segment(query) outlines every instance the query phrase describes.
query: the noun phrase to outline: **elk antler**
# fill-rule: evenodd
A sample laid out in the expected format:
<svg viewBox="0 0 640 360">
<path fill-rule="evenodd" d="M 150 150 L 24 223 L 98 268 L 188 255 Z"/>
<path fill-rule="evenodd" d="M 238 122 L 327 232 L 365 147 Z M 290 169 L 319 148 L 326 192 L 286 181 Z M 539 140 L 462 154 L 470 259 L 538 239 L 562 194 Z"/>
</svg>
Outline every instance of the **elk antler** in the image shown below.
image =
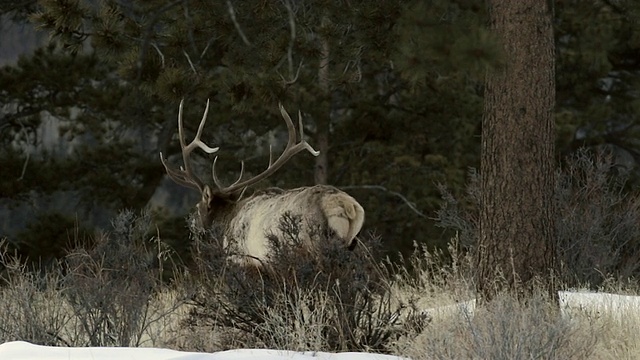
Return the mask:
<svg viewBox="0 0 640 360">
<path fill-rule="evenodd" d="M 299 113 L 300 142 L 297 141 L 297 132 L 293 123 L 289 115 L 282 105 L 279 104 L 280 111 L 286 123 L 288 131 L 288 142 L 284 150 L 275 162 L 272 161 L 272 155 L 270 147 L 270 157 L 268 167 L 261 173 L 247 180 L 241 181 L 244 174 L 244 162 L 241 162 L 241 170 L 240 175 L 236 181 L 229 186 L 226 187 L 222 185 L 217 176 L 215 171 L 215 167 L 217 160 L 217 155 L 214 160 L 212 168 L 212 176 L 215 184 L 221 193 L 232 193 L 245 188 L 266 178 L 272 174 L 285 164 L 288 160 L 296 154 L 304 150 L 309 151 L 313 156 L 317 156 L 321 153 L 313 149 L 311 145 L 304 140 L 304 134 L 301 113 Z"/>
<path fill-rule="evenodd" d="M 167 173 L 172 180 L 181 185 L 199 190 L 202 195 L 205 188 L 205 184 L 197 176 L 191 168 L 190 155 L 195 148 L 199 148 L 209 154 L 217 152 L 219 148 L 211 148 L 204 143 L 200 139 L 205 122 L 206 122 L 209 109 L 209 101 L 208 99 L 203 116 L 193 141 L 187 145 L 185 141 L 182 116 L 184 99 L 180 103 L 178 117 L 178 131 L 184 166 L 179 169 L 175 169 L 168 166 L 167 161 L 160 151 L 160 158 L 165 168 Z"/>
</svg>

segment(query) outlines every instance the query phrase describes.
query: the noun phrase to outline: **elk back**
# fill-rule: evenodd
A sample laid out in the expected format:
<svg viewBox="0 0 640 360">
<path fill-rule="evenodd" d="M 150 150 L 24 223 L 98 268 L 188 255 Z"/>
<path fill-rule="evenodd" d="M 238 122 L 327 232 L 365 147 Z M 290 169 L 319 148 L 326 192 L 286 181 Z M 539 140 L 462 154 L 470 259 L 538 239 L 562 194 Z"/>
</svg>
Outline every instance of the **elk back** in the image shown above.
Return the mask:
<svg viewBox="0 0 640 360">
<path fill-rule="evenodd" d="M 323 185 L 310 186 L 287 190 L 269 189 L 258 192 L 252 196 L 237 202 L 225 238 L 234 242 L 240 255 L 259 261 L 265 261 L 274 242 L 285 243 L 291 234 L 285 234 L 282 226 L 283 216 L 288 215 L 294 219 L 299 219 L 298 230 L 299 239 L 309 250 L 313 250 L 314 241 L 321 241 L 324 235 L 331 233 L 338 237 L 345 242 L 345 246 L 352 248 L 356 243 L 355 237 L 361 229 L 364 222 L 364 211 L 361 205 L 351 196 L 331 186 Z"/>
</svg>

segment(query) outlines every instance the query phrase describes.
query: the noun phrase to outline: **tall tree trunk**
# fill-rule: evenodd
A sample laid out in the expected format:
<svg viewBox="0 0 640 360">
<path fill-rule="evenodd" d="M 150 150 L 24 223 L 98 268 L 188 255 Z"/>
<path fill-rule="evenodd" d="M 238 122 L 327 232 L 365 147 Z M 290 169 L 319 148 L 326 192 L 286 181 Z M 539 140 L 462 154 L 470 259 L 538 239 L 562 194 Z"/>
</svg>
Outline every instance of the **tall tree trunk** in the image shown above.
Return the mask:
<svg viewBox="0 0 640 360">
<path fill-rule="evenodd" d="M 532 290 L 537 278 L 548 281 L 550 291 L 554 287 L 549 280 L 555 265 L 555 241 L 553 200 L 554 182 L 554 150 L 555 62 L 552 14 L 548 0 L 488 0 L 491 28 L 503 45 L 505 57 L 503 67 L 488 74 L 485 88 L 481 164 L 482 207 L 480 217 L 480 235 L 477 250 L 477 291 L 481 299 L 490 300 L 503 284 L 512 290 L 527 293 Z M 499 279 L 505 280 L 506 284 L 495 282 Z"/>
<path fill-rule="evenodd" d="M 319 116 L 316 120 L 317 127 L 316 132 L 316 145 L 320 155 L 315 158 L 314 179 L 316 184 L 328 184 L 328 160 L 329 138 L 331 104 L 329 78 L 330 50 L 328 39 L 322 38 L 320 40 L 321 52 L 318 71 L 319 85 L 322 92 L 322 97 L 327 99 L 328 108 L 326 110 L 325 116 Z M 326 21 L 324 17 L 323 23 Z"/>
</svg>

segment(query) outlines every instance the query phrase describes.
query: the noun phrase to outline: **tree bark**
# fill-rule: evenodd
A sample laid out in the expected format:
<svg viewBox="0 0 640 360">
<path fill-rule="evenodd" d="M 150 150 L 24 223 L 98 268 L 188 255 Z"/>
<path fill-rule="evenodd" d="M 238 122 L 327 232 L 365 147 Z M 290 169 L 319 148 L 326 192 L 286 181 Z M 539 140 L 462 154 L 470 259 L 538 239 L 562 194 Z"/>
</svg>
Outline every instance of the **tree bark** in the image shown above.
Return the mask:
<svg viewBox="0 0 640 360">
<path fill-rule="evenodd" d="M 317 127 L 316 132 L 316 149 L 321 153 L 315 158 L 314 177 L 315 184 L 328 184 L 328 161 L 329 139 L 331 104 L 329 77 L 330 49 L 328 39 L 322 38 L 320 40 L 321 52 L 318 71 L 319 85 L 322 92 L 322 96 L 327 99 L 328 108 L 326 110 L 325 116 L 319 116 L 316 120 Z M 323 18 L 323 22 L 327 21 Z"/>
<path fill-rule="evenodd" d="M 481 175 L 482 202 L 479 243 L 477 249 L 477 290 L 480 299 L 491 300 L 505 285 L 511 290 L 526 294 L 533 290 L 538 279 L 549 285 L 548 290 L 553 291 L 551 277 L 555 264 L 555 234 L 553 201 L 555 164 L 554 157 L 555 126 L 554 121 L 555 91 L 555 58 L 552 15 L 548 0 L 488 0 L 491 29 L 503 46 L 504 62 L 500 68 L 488 73 L 484 96 L 484 114 L 482 126 Z"/>
</svg>

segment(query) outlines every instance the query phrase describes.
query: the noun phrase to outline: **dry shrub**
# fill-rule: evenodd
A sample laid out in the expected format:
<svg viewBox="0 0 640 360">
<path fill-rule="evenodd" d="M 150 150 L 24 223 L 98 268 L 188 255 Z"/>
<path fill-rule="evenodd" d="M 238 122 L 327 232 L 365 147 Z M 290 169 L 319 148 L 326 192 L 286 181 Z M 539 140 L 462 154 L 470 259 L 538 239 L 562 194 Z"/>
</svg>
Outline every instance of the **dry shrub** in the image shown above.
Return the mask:
<svg viewBox="0 0 640 360">
<path fill-rule="evenodd" d="M 45 345 L 72 346 L 140 346 L 144 345 L 161 346 L 167 343 L 166 326 L 176 321 L 171 318 L 181 303 L 179 296 L 165 296 L 167 289 L 160 281 L 159 269 L 150 250 L 147 233 L 150 224 L 148 215 L 135 216 L 131 211 L 124 211 L 114 220 L 112 233 L 97 236 L 91 247 L 74 249 L 56 266 L 48 266 L 40 271 L 27 268 L 20 259 L 5 252 L 1 252 L 0 263 L 4 269 L 4 283 L 0 290 L 0 341 L 19 340 Z"/>
<path fill-rule="evenodd" d="M 141 346 L 149 334 L 148 328 L 167 314 L 163 311 L 172 311 L 171 307 L 158 313 L 152 306 L 152 299 L 164 290 L 154 251 L 148 248 L 152 245 L 148 233 L 151 225 L 148 213 L 137 216 L 132 211 L 123 211 L 114 219 L 112 234 L 100 234 L 95 241 L 95 245 L 88 249 L 75 249 L 66 258 L 67 273 L 64 278 L 64 295 L 73 310 L 74 317 L 78 319 L 78 324 L 86 337 L 86 346 Z"/>
<path fill-rule="evenodd" d="M 395 266 L 394 276 L 397 280 L 394 286 L 404 288 L 407 293 L 412 293 L 424 299 L 436 300 L 441 299 L 444 304 L 468 300 L 475 296 L 473 281 L 473 260 L 471 255 L 460 243 L 459 237 L 455 236 L 448 244 L 446 249 L 436 249 L 430 250 L 424 245 L 414 244 L 414 251 L 407 259 L 401 258 Z M 430 301 L 431 306 L 437 305 Z"/>
<path fill-rule="evenodd" d="M 69 345 L 70 336 L 67 325 L 73 321 L 67 305 L 62 298 L 56 286 L 62 277 L 58 271 L 51 271 L 47 273 L 37 273 L 29 270 L 27 266 L 19 257 L 7 251 L 3 241 L 0 241 L 0 263 L 4 269 L 2 275 L 2 285 L 0 285 L 0 343 L 11 341 L 24 340 L 43 345 Z M 57 268 L 51 265 L 50 270 Z"/>
<path fill-rule="evenodd" d="M 553 301 L 540 294 L 536 295 L 524 302 L 509 293 L 502 293 L 491 302 L 475 310 L 473 316 L 461 310 L 457 316 L 450 317 L 448 321 L 433 323 L 418 334 L 402 339 L 397 344 L 396 352 L 415 359 L 503 359 L 507 360 L 524 359 L 587 359 L 594 353 L 595 334 L 582 327 L 572 325 L 560 317 Z"/>
<path fill-rule="evenodd" d="M 493 301 L 476 308 L 473 278 L 473 260 L 469 253 L 461 250 L 458 240 L 454 238 L 445 251 L 428 251 L 423 247 L 417 247 L 413 255 L 400 265 L 394 290 L 402 295 L 393 298 L 400 298 L 414 310 L 404 320 L 411 323 L 412 317 L 422 316 L 423 323 L 413 328 L 414 332 L 400 337 L 394 342 L 393 353 L 415 359 L 597 359 L 597 348 L 604 342 L 602 327 L 597 324 L 571 321 L 560 316 L 555 299 L 547 297 L 543 286 L 539 283 L 539 289 L 532 297 L 524 300 L 504 291 Z"/>
<path fill-rule="evenodd" d="M 71 346 L 137 346 L 144 345 L 177 347 L 181 349 L 207 351 L 243 347 L 262 347 L 293 350 L 342 351 L 383 351 L 418 359 L 596 359 L 639 358 L 640 344 L 634 335 L 640 327 L 633 316 L 616 316 L 601 312 L 584 312 L 569 318 L 560 316 L 554 300 L 539 293 L 523 302 L 504 292 L 493 301 L 475 309 L 472 259 L 467 250 L 473 246 L 477 223 L 472 205 L 463 212 L 453 197 L 447 197 L 447 208 L 440 213 L 442 223 L 456 229 L 458 235 L 445 251 L 430 251 L 417 245 L 414 254 L 396 265 L 381 261 L 379 239 L 373 236 L 364 237 L 353 252 L 331 234 L 316 234 L 324 240 L 311 252 L 299 241 L 299 219 L 288 215 L 281 220 L 286 239 L 271 238 L 274 253 L 263 268 L 242 265 L 232 247 L 223 247 L 221 229 L 214 227 L 205 232 L 192 228 L 194 264 L 187 273 L 177 275 L 171 288 L 161 282 L 159 252 L 149 240 L 150 219 L 124 211 L 114 222 L 113 232 L 97 237 L 92 248 L 74 250 L 61 267 L 49 267 L 47 272 L 31 271 L 4 251 L 0 261 L 4 283 L 0 288 L 0 341 L 23 340 L 46 345 Z M 604 158 L 581 153 L 568 162 L 558 180 L 559 254 L 564 265 L 563 280 L 573 283 L 628 288 L 627 276 L 638 275 L 638 235 L 634 222 L 638 215 L 638 198 L 624 193 L 623 182 L 612 177 Z M 469 189 L 470 205 L 479 198 L 477 189 Z M 190 307 L 180 306 L 187 297 Z M 182 317 L 184 327 L 175 326 Z"/>
<path fill-rule="evenodd" d="M 388 272 L 379 259 L 380 242 L 375 236 L 362 238 L 352 252 L 333 234 L 316 233 L 321 240 L 311 252 L 299 239 L 299 218 L 288 215 L 282 218 L 281 228 L 286 230 L 284 239 L 271 238 L 272 253 L 262 267 L 247 265 L 233 256 L 233 247 L 222 247 L 220 229 L 214 228 L 206 232 L 193 231 L 195 239 L 196 279 L 192 297 L 194 308 L 189 319 L 189 325 L 195 328 L 203 326 L 218 330 L 223 329 L 229 336 L 222 334 L 217 347 L 222 348 L 244 346 L 307 350 L 340 351 L 372 350 L 385 351 L 388 343 L 398 332 L 397 324 L 401 307 L 391 305 Z"/>
<path fill-rule="evenodd" d="M 640 195 L 626 188 L 627 176 L 617 170 L 610 156 L 605 153 L 581 149 L 567 158 L 557 173 L 555 191 L 557 255 L 561 265 L 559 276 L 559 280 L 569 286 L 588 286 L 595 290 L 611 277 L 615 277 L 616 282 L 640 277 L 640 227 L 637 222 L 640 217 Z M 479 176 L 476 171 L 470 170 L 466 198 L 456 199 L 444 186 L 440 186 L 443 201 L 437 217 L 439 226 L 455 231 L 460 236 L 460 244 L 472 251 L 476 243 L 479 229 L 478 216 L 481 198 Z"/>
<path fill-rule="evenodd" d="M 616 172 L 610 156 L 603 153 L 592 154 L 586 150 L 581 150 L 567 159 L 562 171 L 558 172 L 556 193 L 558 217 L 557 228 L 559 257 L 562 262 L 562 280 L 571 286 L 586 284 L 595 289 L 601 286 L 611 277 L 620 280 L 640 276 L 640 228 L 637 223 L 640 218 L 640 196 L 625 189 L 627 177 Z"/>
</svg>

